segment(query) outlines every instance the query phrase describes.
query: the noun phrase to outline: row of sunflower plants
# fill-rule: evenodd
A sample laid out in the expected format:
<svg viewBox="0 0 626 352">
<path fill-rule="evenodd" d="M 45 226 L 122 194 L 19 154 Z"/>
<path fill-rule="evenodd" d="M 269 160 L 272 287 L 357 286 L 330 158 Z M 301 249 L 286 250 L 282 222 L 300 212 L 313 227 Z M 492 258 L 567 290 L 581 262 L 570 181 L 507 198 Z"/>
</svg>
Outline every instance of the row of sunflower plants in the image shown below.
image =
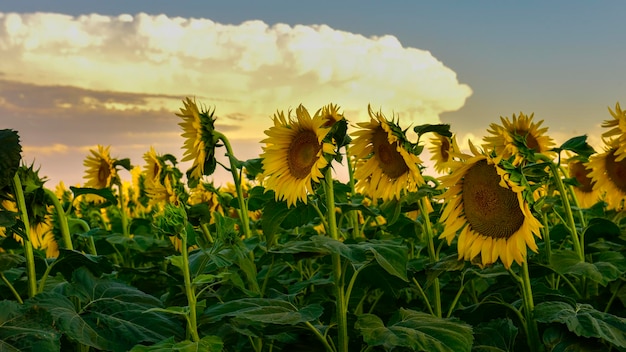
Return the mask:
<svg viewBox="0 0 626 352">
<path fill-rule="evenodd" d="M 0 350 L 7 351 L 333 351 L 626 351 L 626 216 L 626 112 L 617 104 L 603 123 L 603 151 L 597 152 L 579 135 L 557 147 L 542 122 L 522 113 L 491 124 L 480 146 L 470 142 L 462 151 L 448 125 L 419 125 L 410 130 L 368 106 L 369 121 L 350 124 L 334 103 L 323 107 L 311 115 L 304 106 L 274 113 L 259 159 L 238 160 L 227 137 L 215 129 L 215 109 L 206 109 L 187 97 L 180 112 L 184 154 L 181 161 L 192 165 L 183 173 L 174 155 L 160 154 L 152 147 L 144 155 L 144 166 L 134 166 L 129 159 L 112 158 L 108 147 L 98 146 L 85 158 L 85 185 L 49 189 L 35 166 L 23 164 L 18 131 L 0 130 Z M 218 166 L 230 170 L 232 182 L 217 186 L 209 179 Z M 421 158 L 428 137 L 434 170 L 429 173 Z M 347 167 L 348 181 L 338 180 L 332 170 Z M 131 174 L 131 182 L 122 180 L 123 173 Z"/>
</svg>

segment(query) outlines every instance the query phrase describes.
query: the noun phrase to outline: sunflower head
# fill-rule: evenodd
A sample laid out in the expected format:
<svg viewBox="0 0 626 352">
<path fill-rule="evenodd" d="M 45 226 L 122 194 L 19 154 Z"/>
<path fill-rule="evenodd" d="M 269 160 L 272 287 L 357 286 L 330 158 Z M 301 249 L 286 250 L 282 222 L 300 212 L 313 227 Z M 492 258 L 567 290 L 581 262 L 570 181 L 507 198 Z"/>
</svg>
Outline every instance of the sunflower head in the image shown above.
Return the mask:
<svg viewBox="0 0 626 352">
<path fill-rule="evenodd" d="M 608 142 L 603 153 L 595 154 L 591 156 L 587 167 L 592 171 L 587 175 L 592 179 L 593 185 L 593 189 L 598 191 L 603 194 L 604 200 L 607 204 L 609 209 L 615 209 L 620 211 L 626 208 L 626 155 L 618 153 L 620 146 L 620 142 L 617 138 Z"/>
<path fill-rule="evenodd" d="M 573 186 L 573 190 L 580 207 L 585 208 L 589 208 L 601 200 L 601 195 L 597 187 L 594 189 L 595 182 L 593 180 L 590 176 L 591 170 L 587 168 L 588 162 L 575 157 L 568 160 L 567 167 L 569 177 L 576 180 L 576 185 Z"/>
<path fill-rule="evenodd" d="M 626 111 L 622 110 L 619 103 L 616 103 L 615 110 L 616 111 L 612 111 L 609 107 L 609 111 L 613 119 L 611 120 L 605 120 L 602 125 L 602 127 L 611 128 L 609 131 L 603 133 L 603 138 L 608 138 L 617 140 L 617 144 L 616 154 L 619 159 L 626 157 Z"/>
<path fill-rule="evenodd" d="M 316 112 L 316 116 L 319 114 L 324 121 L 322 127 L 330 129 L 325 139 L 325 142 L 334 144 L 336 147 L 335 160 L 341 163 L 342 159 L 341 154 L 338 150 L 351 143 L 351 138 L 347 133 L 348 123 L 343 114 L 339 113 L 339 108 L 336 104 L 330 103 Z"/>
<path fill-rule="evenodd" d="M 431 160 L 434 161 L 434 167 L 437 172 L 443 173 L 448 171 L 454 155 L 460 152 L 455 136 L 448 137 L 437 133 L 436 132 L 434 137 L 430 139 L 431 145 L 429 149 L 431 156 Z"/>
<path fill-rule="evenodd" d="M 145 183 L 149 185 L 156 182 L 158 183 L 161 182 L 161 175 L 163 171 L 164 167 L 163 162 L 153 147 L 150 147 L 150 150 L 143 155 L 143 158 L 146 163 L 144 167 Z"/>
<path fill-rule="evenodd" d="M 512 119 L 500 117 L 502 125 L 492 123 L 488 131 L 491 135 L 484 138 L 485 143 L 484 147 L 489 150 L 494 150 L 497 156 L 507 159 L 514 156 L 513 164 L 518 165 L 526 161 L 534 162 L 542 155 L 549 158 L 553 157 L 554 153 L 550 151 L 554 144 L 553 140 L 549 136 L 545 135 L 547 128 L 540 128 L 544 120 L 541 120 L 536 123 L 532 121 L 534 114 L 528 116 L 521 113 L 518 118 L 514 113 Z"/>
<path fill-rule="evenodd" d="M 474 260 L 480 258 L 481 265 L 489 265 L 500 259 L 506 268 L 510 268 L 513 261 L 521 265 L 526 259 L 527 247 L 536 252 L 538 248 L 535 242 L 535 236 L 540 237 L 540 224 L 532 214 L 525 194 L 528 190 L 513 181 L 511 175 L 497 164 L 497 160 L 484 153 L 476 154 L 464 163 L 453 163 L 450 174 L 442 177 L 442 186 L 448 189 L 442 196 L 444 200 L 442 219 L 445 228 L 440 237 L 451 243 L 459 232 L 457 243 L 459 259 Z"/>
<path fill-rule="evenodd" d="M 216 134 L 214 124 L 216 118 L 213 117 L 215 110 L 211 110 L 199 109 L 195 101 L 187 97 L 183 102 L 184 106 L 176 115 L 182 118 L 183 122 L 179 123 L 183 131 L 182 135 L 185 139 L 183 149 L 185 150 L 182 162 L 193 160 L 193 165 L 187 170 L 187 177 L 189 181 L 189 187 L 195 187 L 203 175 L 211 175 L 215 170 L 217 162 L 215 158 L 215 149 L 218 145 L 219 138 Z"/>
<path fill-rule="evenodd" d="M 357 124 L 358 130 L 352 134 L 355 136 L 350 149 L 351 156 L 356 159 L 355 172 L 354 176 L 357 180 L 356 189 L 375 199 L 381 198 L 385 201 L 393 198 L 399 199 L 402 193 L 416 191 L 418 187 L 424 183 L 419 168 L 421 161 L 418 156 L 413 153 L 415 146 L 407 140 L 405 133 L 394 121 L 387 120 L 381 112 L 375 113 L 368 107 L 370 121 Z"/>
<path fill-rule="evenodd" d="M 99 189 L 107 188 L 117 181 L 118 176 L 115 166 L 115 159 L 112 159 L 109 152 L 110 146 L 104 147 L 101 145 L 97 145 L 97 150 L 91 149 L 90 151 L 91 155 L 88 155 L 83 164 L 87 169 L 84 177 L 86 181 L 84 186 Z"/>
<path fill-rule="evenodd" d="M 334 145 L 324 141 L 330 129 L 323 126 L 325 122 L 320 113 L 311 117 L 306 108 L 301 105 L 296 109 L 295 119 L 291 115 L 286 118 L 283 112 L 277 112 L 273 117 L 274 126 L 264 132 L 269 137 L 261 141 L 266 144 L 261 155 L 266 189 L 273 190 L 277 200 L 286 200 L 289 206 L 295 205 L 298 200 L 307 203 L 307 194 L 314 192 L 313 185 L 319 182 L 324 176 L 323 171 L 328 165 L 334 153 Z"/>
</svg>

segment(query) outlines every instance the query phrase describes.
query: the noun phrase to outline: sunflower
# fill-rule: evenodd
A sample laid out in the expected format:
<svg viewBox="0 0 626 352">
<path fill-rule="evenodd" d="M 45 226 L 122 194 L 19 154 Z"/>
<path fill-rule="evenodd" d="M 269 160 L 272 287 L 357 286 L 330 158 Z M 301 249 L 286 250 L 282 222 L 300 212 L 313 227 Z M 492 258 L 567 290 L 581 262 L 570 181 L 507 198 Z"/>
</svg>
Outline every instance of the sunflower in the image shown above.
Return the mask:
<svg viewBox="0 0 626 352">
<path fill-rule="evenodd" d="M 618 142 L 616 153 L 617 161 L 619 161 L 626 157 L 626 111 L 621 110 L 620 104 L 616 102 L 615 111 L 612 111 L 609 107 L 609 111 L 613 118 L 613 120 L 605 120 L 601 126 L 607 128 L 613 128 L 602 135 L 605 138 L 611 138 L 616 137 Z"/>
<path fill-rule="evenodd" d="M 85 186 L 97 189 L 103 189 L 111 186 L 113 181 L 118 176 L 114 164 L 115 160 L 111 158 L 109 152 L 110 146 L 104 147 L 100 145 L 97 145 L 98 150 L 96 151 L 92 149 L 90 151 L 91 155 L 87 156 L 83 164 L 87 169 L 84 178 L 86 179 Z"/>
<path fill-rule="evenodd" d="M 159 182 L 154 182 L 149 185 L 146 185 L 146 193 L 150 200 L 149 205 L 158 205 L 169 204 L 178 205 L 180 202 L 175 190 L 169 177 L 165 177 L 163 183 Z"/>
<path fill-rule="evenodd" d="M 520 264 L 526 260 L 527 246 L 536 253 L 538 248 L 534 236 L 540 237 L 540 223 L 532 214 L 524 196 L 525 188 L 512 182 L 506 171 L 500 168 L 493 158 L 478 151 L 471 145 L 474 156 L 462 163 L 454 163 L 451 169 L 451 174 L 442 177 L 442 186 L 448 189 L 442 196 L 445 203 L 441 218 L 445 227 L 439 238 L 445 238 L 449 245 L 460 230 L 457 242 L 459 259 L 473 260 L 479 257 L 483 266 L 495 263 L 499 258 L 508 270 L 514 261 Z"/>
<path fill-rule="evenodd" d="M 213 116 L 215 111 L 209 111 L 199 110 L 196 102 L 187 97 L 183 102 L 185 108 L 180 108 L 181 113 L 175 114 L 183 119 L 183 122 L 179 123 L 183 130 L 182 136 L 186 139 L 183 148 L 185 150 L 182 161 L 188 161 L 193 160 L 193 164 L 187 172 L 187 176 L 191 183 L 190 187 L 194 187 L 203 175 L 211 175 L 215 170 L 217 162 L 215 158 L 215 150 L 218 140 L 214 134 L 214 123 L 216 119 Z"/>
<path fill-rule="evenodd" d="M 626 158 L 618 153 L 621 145 L 619 139 L 614 139 L 608 142 L 603 153 L 599 154 L 593 154 L 590 158 L 587 168 L 591 170 L 588 175 L 592 179 L 593 185 L 593 189 L 604 194 L 604 200 L 608 205 L 609 209 L 623 210 L 625 206 L 626 196 Z"/>
<path fill-rule="evenodd" d="M 361 128 L 352 134 L 357 137 L 352 141 L 350 152 L 356 159 L 354 178 L 357 179 L 356 189 L 375 199 L 381 198 L 385 201 L 393 198 L 399 199 L 403 191 L 416 191 L 418 187 L 424 183 L 418 167 L 421 162 L 418 156 L 411 153 L 406 146 L 411 144 L 406 140 L 404 133 L 393 121 L 387 120 L 381 112 L 375 114 L 368 105 L 370 121 L 356 124 Z"/>
<path fill-rule="evenodd" d="M 153 147 L 150 147 L 150 150 L 143 155 L 143 158 L 146 163 L 144 167 L 145 173 L 145 183 L 146 187 L 150 186 L 154 183 L 160 183 L 161 174 L 163 169 L 160 159 Z"/>
<path fill-rule="evenodd" d="M 589 175 L 592 171 L 586 167 L 588 164 L 578 159 L 573 159 L 568 162 L 568 173 L 570 178 L 574 178 L 580 184 L 572 187 L 580 208 L 589 208 L 601 200 L 601 194 L 598 189 L 594 187 L 595 183 Z"/>
<path fill-rule="evenodd" d="M 261 141 L 266 144 L 261 155 L 264 172 L 266 178 L 265 185 L 267 189 L 274 190 L 276 199 L 287 200 L 288 206 L 295 205 L 298 200 L 307 201 L 307 192 L 313 193 L 313 182 L 319 183 L 324 176 L 322 170 L 329 164 L 324 154 L 334 154 L 334 145 L 323 141 L 329 129 L 323 127 L 325 122 L 321 115 L 317 114 L 311 117 L 306 109 L 301 104 L 296 110 L 296 120 L 290 116 L 288 120 L 282 112 L 277 112 L 273 118 L 274 126 L 264 132 L 269 137 Z"/>
<path fill-rule="evenodd" d="M 493 136 L 484 137 L 485 144 L 484 147 L 489 150 L 494 150 L 498 156 L 505 158 L 516 156 L 512 164 L 517 165 L 526 159 L 529 151 L 542 154 L 551 157 L 554 153 L 549 151 L 554 145 L 553 139 L 546 135 L 547 127 L 541 128 L 542 120 L 536 123 L 532 121 L 534 114 L 527 116 L 520 112 L 519 118 L 512 114 L 512 121 L 508 118 L 500 117 L 502 125 L 491 123 L 489 132 Z"/>
<path fill-rule="evenodd" d="M 451 138 L 435 133 L 435 137 L 431 138 L 430 141 L 432 145 L 429 149 L 431 156 L 431 160 L 434 161 L 434 167 L 437 172 L 444 173 L 449 170 L 450 164 L 453 160 L 453 155 L 459 152 L 459 148 L 456 141 L 454 134 Z"/>
<path fill-rule="evenodd" d="M 343 114 L 340 114 L 338 105 L 331 103 L 321 108 L 321 115 L 324 121 L 323 127 L 332 127 L 336 123 L 344 119 Z"/>
</svg>

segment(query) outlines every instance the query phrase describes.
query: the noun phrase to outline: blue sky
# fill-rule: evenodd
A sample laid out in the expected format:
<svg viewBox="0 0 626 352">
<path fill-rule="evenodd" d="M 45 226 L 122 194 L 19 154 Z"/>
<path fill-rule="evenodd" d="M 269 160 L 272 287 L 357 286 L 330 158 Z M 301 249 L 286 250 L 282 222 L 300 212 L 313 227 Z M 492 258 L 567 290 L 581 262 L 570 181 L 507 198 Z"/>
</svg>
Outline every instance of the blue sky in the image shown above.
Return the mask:
<svg viewBox="0 0 626 352">
<path fill-rule="evenodd" d="M 623 37 L 626 32 L 626 3 L 619 1 L 524 1 L 393 1 L 381 2 L 377 1 L 307 2 L 285 1 L 123 1 L 38 1 L 4 1 L 0 6 L 0 13 L 60 13 L 76 16 L 94 13 L 114 17 L 124 14 L 136 15 L 141 12 L 156 16 L 210 19 L 216 23 L 238 25 L 245 21 L 260 20 L 269 26 L 284 22 L 291 26 L 324 24 L 333 29 L 366 37 L 390 35 L 397 38 L 403 49 L 414 48 L 427 52 L 456 74 L 457 84 L 471 87 L 471 92 L 454 111 L 447 111 L 457 105 L 445 105 L 437 114 L 441 122 L 450 123 L 459 136 L 481 138 L 490 123 L 499 121 L 500 116 L 535 112 L 535 119 L 542 119 L 555 139 L 559 140 L 586 133 L 599 143 L 599 124 L 609 117 L 606 107 L 612 107 L 626 95 L 626 73 L 623 63 L 626 53 Z M 51 122 L 47 130 L 35 132 L 39 124 L 9 109 L 7 114 L 0 116 L 0 128 L 21 128 L 24 143 L 42 148 L 57 143 L 70 145 L 69 149 L 59 149 L 57 153 L 41 153 L 41 149 L 32 149 L 24 155 L 35 159 L 54 182 L 82 171 L 81 160 L 74 161 L 71 167 L 54 167 L 45 165 L 86 156 L 84 149 L 72 149 L 65 131 L 55 131 Z M 49 96 L 45 89 L 21 85 L 39 83 L 15 72 L 19 61 L 12 66 L 0 61 L 0 79 L 9 77 L 9 81 L 0 82 L 0 94 L 21 94 L 20 89 L 39 96 Z M 90 143 L 113 144 L 117 140 L 104 138 L 99 143 L 93 135 L 83 141 L 77 135 L 92 124 L 105 131 L 98 123 L 99 117 L 85 122 L 71 134 L 76 141 L 76 147 Z M 63 96 L 69 95 L 71 88 L 88 89 L 92 96 L 98 92 L 115 90 L 108 86 L 99 87 L 94 79 L 90 84 L 69 80 L 57 83 L 65 86 Z M 128 115 L 111 123 L 119 129 L 133 129 L 132 117 Z M 141 94 L 141 87 L 120 85 L 120 92 Z M 174 99 L 183 94 L 203 94 L 196 91 L 163 91 Z M 342 60 L 360 62 L 363 58 L 346 51 Z M 296 103 L 289 101 L 266 112 L 268 117 L 277 109 L 286 109 Z M 381 106 L 384 112 L 403 111 L 401 106 Z M 368 100 L 376 105 L 380 91 L 372 90 Z M 412 88 L 399 80 L 398 95 Z M 139 166 L 142 162 L 138 149 L 131 158 Z M 242 155 L 256 147 L 240 144 Z M 171 146 L 163 143 L 161 153 L 172 153 Z M 153 111 L 154 119 L 165 118 Z M 331 100 L 341 106 L 345 104 L 340 100 Z M 150 90 L 151 100 L 158 93 Z M 397 89 L 391 84 L 385 91 Z M 121 157 L 128 157 L 118 150 Z"/>
</svg>

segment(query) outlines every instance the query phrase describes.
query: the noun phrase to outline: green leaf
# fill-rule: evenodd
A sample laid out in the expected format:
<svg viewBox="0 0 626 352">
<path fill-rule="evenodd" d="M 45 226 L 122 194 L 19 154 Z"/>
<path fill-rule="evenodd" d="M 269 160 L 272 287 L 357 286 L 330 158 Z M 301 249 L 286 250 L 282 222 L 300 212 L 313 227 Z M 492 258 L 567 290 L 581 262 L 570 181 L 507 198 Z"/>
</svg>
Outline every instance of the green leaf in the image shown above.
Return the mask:
<svg viewBox="0 0 626 352">
<path fill-rule="evenodd" d="M 598 338 L 618 347 L 626 348 L 626 319 L 607 313 L 602 312 L 595 309 L 590 305 L 586 304 L 577 304 L 573 306 L 565 302 L 553 301 L 551 302 L 542 302 L 535 307 L 535 317 L 538 322 L 549 323 L 555 322 L 565 324 L 569 330 L 579 336 L 594 338 Z"/>
<path fill-rule="evenodd" d="M 22 149 L 20 143 L 18 132 L 10 129 L 2 129 L 0 132 L 0 189 L 12 184 L 13 179 L 19 167 L 21 159 L 21 153 Z"/>
<path fill-rule="evenodd" d="M 596 256 L 594 256 L 595 260 L 593 263 L 583 262 L 579 259 L 578 255 L 572 251 L 564 250 L 554 252 L 551 257 L 551 263 L 550 267 L 556 272 L 562 275 L 573 275 L 581 278 L 585 277 L 604 286 L 610 282 L 617 279 L 622 274 L 626 271 L 626 260 L 623 255 L 617 252 L 603 252 Z"/>
<path fill-rule="evenodd" d="M 133 167 L 129 158 L 123 158 L 125 159 L 116 160 L 113 162 L 113 166 L 115 167 L 120 166 L 127 170 L 127 171 L 131 171 L 131 170 Z"/>
<path fill-rule="evenodd" d="M 130 352 L 195 352 L 201 351 L 206 352 L 219 352 L 223 350 L 223 342 L 218 336 L 205 336 L 197 342 L 194 342 L 187 340 L 176 343 L 173 337 L 169 338 L 151 346 L 137 345 L 130 350 Z"/>
<path fill-rule="evenodd" d="M 571 138 L 562 144 L 559 148 L 555 148 L 556 151 L 559 152 L 562 150 L 567 150 L 572 151 L 581 156 L 588 157 L 596 152 L 586 141 L 587 139 L 587 135 L 584 135 Z"/>
<path fill-rule="evenodd" d="M 450 124 L 424 124 L 414 127 L 414 132 L 421 136 L 422 135 L 429 132 L 433 132 L 446 137 L 452 137 L 452 133 L 450 131 Z"/>
<path fill-rule="evenodd" d="M 234 317 L 260 323 L 287 325 L 293 325 L 318 319 L 323 314 L 323 308 L 318 304 L 312 304 L 302 308 L 298 308 L 292 304 L 283 300 L 278 299 L 256 298 L 246 298 L 242 299 L 229 301 L 223 304 L 219 304 L 208 308 L 204 311 L 203 315 L 207 316 L 210 322 L 215 322 L 225 317 Z"/>
<path fill-rule="evenodd" d="M 583 233 L 584 234 L 585 242 L 590 243 L 594 242 L 600 238 L 609 239 L 613 239 L 618 238 L 621 234 L 619 226 L 613 222 L 607 219 L 603 218 L 592 218 L 589 222 Z"/>
<path fill-rule="evenodd" d="M 90 188 L 81 188 L 70 186 L 70 190 L 72 191 L 75 198 L 81 195 L 94 194 L 102 197 L 108 201 L 98 206 L 103 207 L 110 205 L 117 205 L 117 199 L 113 193 L 111 189 L 107 188 L 100 189 Z"/>
<path fill-rule="evenodd" d="M 516 337 L 518 333 L 518 329 L 509 318 L 502 318 L 500 319 L 495 319 L 488 322 L 479 324 L 474 330 L 475 341 L 473 349 L 475 351 L 513 351 Z"/>
<path fill-rule="evenodd" d="M 85 268 L 80 268 L 73 273 L 72 283 L 64 286 L 64 294 L 53 292 L 45 292 L 38 295 L 29 301 L 29 306 L 46 309 L 51 315 L 58 330 L 71 339 L 94 348 L 104 350 L 124 351 L 141 342 L 159 342 L 171 336 L 183 337 L 183 330 L 179 322 L 171 320 L 170 316 L 161 312 L 150 312 L 150 308 L 162 308 L 160 301 L 156 298 L 140 291 L 135 288 L 115 281 L 99 279 L 95 277 Z"/>
<path fill-rule="evenodd" d="M 12 254 L 4 252 L 0 252 L 0 272 L 3 272 L 10 269 L 20 265 L 21 264 L 25 262 L 25 258 L 22 256 L 14 254 Z"/>
<path fill-rule="evenodd" d="M 368 255 L 372 255 L 374 259 L 386 272 L 403 280 L 408 282 L 407 273 L 407 268 L 408 248 L 397 241 L 385 241 L 371 240 L 367 242 L 362 242 L 355 245 L 348 245 L 348 247 L 355 246 L 364 251 Z"/>
<path fill-rule="evenodd" d="M 53 326 L 51 317 L 43 310 L 27 307 L 16 302 L 15 301 L 0 301 L 0 351 L 40 351 L 44 352 L 49 351 L 60 351 L 60 335 Z"/>
<path fill-rule="evenodd" d="M 50 271 L 50 275 L 54 276 L 55 274 L 60 272 L 65 278 L 66 280 L 70 281 L 75 270 L 82 267 L 86 268 L 95 275 L 99 276 L 104 273 L 109 273 L 113 271 L 112 262 L 111 264 L 106 256 L 96 256 L 88 254 L 85 254 L 75 250 L 70 250 L 59 248 L 59 255 L 55 261 L 51 264 L 53 267 Z"/>
<path fill-rule="evenodd" d="M 406 347 L 416 351 L 442 351 L 451 352 L 470 351 L 473 340 L 472 330 L 470 326 L 457 320 L 438 318 L 426 313 L 401 308 L 394 316 L 387 327 L 378 316 L 371 314 L 363 314 L 358 316 L 355 326 L 361 333 L 365 342 L 371 346 L 382 346 L 387 349 L 391 349 L 395 347 Z"/>
</svg>

